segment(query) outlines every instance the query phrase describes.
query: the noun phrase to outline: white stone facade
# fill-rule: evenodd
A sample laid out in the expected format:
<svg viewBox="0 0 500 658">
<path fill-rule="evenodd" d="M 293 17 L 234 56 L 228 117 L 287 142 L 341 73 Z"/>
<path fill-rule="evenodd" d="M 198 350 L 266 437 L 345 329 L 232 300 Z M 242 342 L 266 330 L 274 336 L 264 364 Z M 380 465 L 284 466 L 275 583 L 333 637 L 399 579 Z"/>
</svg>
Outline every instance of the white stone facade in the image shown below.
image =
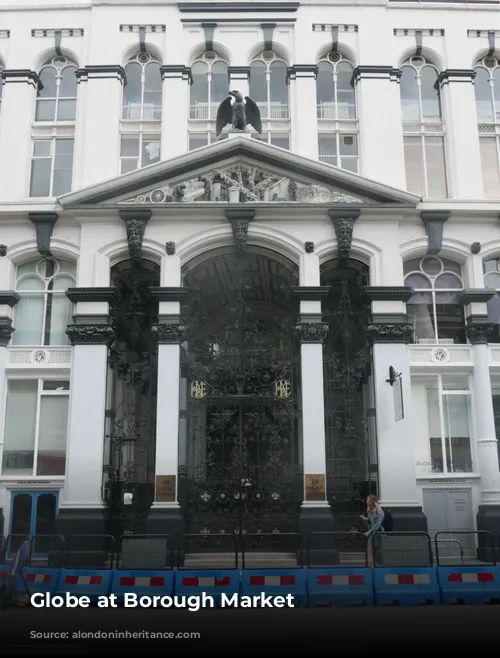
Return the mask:
<svg viewBox="0 0 500 658">
<path fill-rule="evenodd" d="M 500 290 L 500 160 L 498 108 L 483 90 L 500 97 L 495 56 L 500 55 L 500 4 L 371 2 L 364 5 L 328 2 L 177 3 L 168 1 L 38 2 L 0 0 L 0 340 L 0 501 L 6 534 L 11 533 L 15 492 L 29 492 L 34 496 L 58 491 L 57 511 L 101 510 L 106 412 L 108 405 L 106 328 L 112 267 L 130 257 L 130 221 L 143 227 L 142 256 L 160 267 L 159 322 L 178 322 L 181 298 L 166 292 L 184 286 L 182 267 L 234 243 L 229 209 L 246 224 L 246 245 L 290 260 L 299 270 L 298 286 L 313 290 L 322 285 L 321 267 L 340 256 L 339 247 L 368 268 L 372 318 L 374 398 L 371 402 L 379 491 L 383 504 L 402 511 L 403 529 L 422 529 L 421 508 L 428 517 L 440 496 L 448 497 L 441 525 L 435 514 L 428 530 L 500 530 L 500 478 L 495 419 L 500 409 L 500 317 L 495 290 Z M 179 459 L 180 341 L 164 340 L 158 349 L 155 475 L 176 476 Z M 304 474 L 326 475 L 322 341 L 311 341 L 301 344 L 301 451 Z M 219 141 L 214 137 L 216 110 L 231 88 L 257 99 L 263 120 L 263 137 L 235 134 Z M 298 182 L 300 195 L 292 198 L 270 183 L 259 198 L 229 192 L 217 198 L 212 174 L 239 166 L 255 168 L 274 180 Z M 63 313 L 66 288 L 85 289 L 71 301 L 75 324 L 101 328 L 101 345 L 93 336 L 68 342 L 64 332 L 48 329 L 47 313 Z M 321 321 L 321 298 L 303 295 L 298 321 Z M 401 376 L 404 417 L 396 421 L 394 386 L 387 382 L 390 367 Z M 43 469 L 35 467 L 44 442 L 65 461 L 65 469 L 47 460 Z M 33 382 L 20 388 L 8 417 L 10 382 Z M 176 492 L 168 502 L 154 501 L 155 510 L 178 510 Z M 33 534 L 36 529 L 36 512 L 25 512 L 25 532 Z M 56 270 L 33 270 L 37 260 L 55 258 Z M 335 228 L 336 217 L 347 221 L 353 232 L 345 238 Z M 26 306 L 37 290 L 45 300 L 43 310 Z M 451 518 L 461 504 L 470 506 L 456 528 Z M 327 508 L 326 492 L 321 500 L 304 500 L 303 507 Z M 21 432 L 12 427 L 22 419 L 24 404 L 31 410 Z M 201 180 L 210 179 L 212 197 L 203 198 Z M 52 413 L 61 420 L 45 432 L 43 424 Z M 26 446 L 26 455 L 16 462 L 16 440 Z M 177 198 L 175 187 L 188 182 L 186 189 Z M 256 211 L 246 219 L 245 208 Z"/>
</svg>

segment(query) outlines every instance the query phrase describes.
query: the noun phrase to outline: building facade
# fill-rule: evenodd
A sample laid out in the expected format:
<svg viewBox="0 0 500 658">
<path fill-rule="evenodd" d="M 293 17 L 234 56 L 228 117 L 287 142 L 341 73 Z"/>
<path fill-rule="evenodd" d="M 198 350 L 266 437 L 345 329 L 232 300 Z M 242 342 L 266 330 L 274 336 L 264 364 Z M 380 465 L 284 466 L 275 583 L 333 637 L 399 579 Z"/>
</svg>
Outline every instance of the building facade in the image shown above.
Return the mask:
<svg viewBox="0 0 500 658">
<path fill-rule="evenodd" d="M 366 494 L 374 491 L 392 511 L 398 529 L 439 531 L 500 530 L 500 478 L 497 430 L 500 426 L 500 65 L 500 4 L 372 1 L 363 5 L 327 2 L 225 2 L 115 1 L 17 3 L 0 0 L 0 517 L 4 535 L 127 532 L 227 534 L 330 531 L 355 528 Z M 258 103 L 263 132 L 217 132 L 217 107 L 235 88 Z"/>
</svg>

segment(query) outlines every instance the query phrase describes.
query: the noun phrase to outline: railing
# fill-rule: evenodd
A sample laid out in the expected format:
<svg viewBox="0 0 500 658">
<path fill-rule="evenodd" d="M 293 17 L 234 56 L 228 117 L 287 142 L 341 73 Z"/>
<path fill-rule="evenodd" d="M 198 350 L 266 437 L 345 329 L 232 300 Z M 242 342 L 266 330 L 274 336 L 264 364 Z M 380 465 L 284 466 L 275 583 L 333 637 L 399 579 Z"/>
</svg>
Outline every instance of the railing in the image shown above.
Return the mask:
<svg viewBox="0 0 500 658">
<path fill-rule="evenodd" d="M 297 533 L 249 533 L 242 536 L 240 544 L 242 564 L 242 568 L 257 568 L 261 569 L 270 568 L 297 567 L 301 568 L 303 565 L 303 558 L 302 537 Z M 264 552 L 277 547 L 282 549 L 280 554 L 273 551 L 273 558 L 272 563 L 259 557 L 253 552 L 256 548 L 260 548 Z M 253 544 L 250 548 L 254 550 L 249 550 L 249 544 Z M 279 556 L 279 560 L 274 556 Z"/>
<path fill-rule="evenodd" d="M 442 531 L 435 534 L 434 540 L 436 560 L 436 566 L 460 566 L 469 562 L 469 564 L 477 564 L 478 561 L 484 564 L 489 564 L 496 565 L 496 556 L 498 552 L 495 545 L 495 539 L 491 533 L 487 531 L 459 531 L 451 533 Z M 439 546 L 448 541 L 458 541 L 461 550 L 459 563 L 457 556 L 446 554 Z M 448 535 L 453 533 L 453 537 L 443 538 L 443 535 Z M 465 551 L 462 549 L 465 545 Z"/>
<path fill-rule="evenodd" d="M 289 105 L 278 101 L 267 103 L 258 101 L 257 105 L 260 111 L 262 119 L 270 119 L 285 120 L 289 119 Z M 201 102 L 190 106 L 190 120 L 196 120 L 215 121 L 220 103 Z"/>
<path fill-rule="evenodd" d="M 432 549 L 431 538 L 428 533 L 416 532 L 391 532 L 387 533 L 381 532 L 373 534 L 373 562 L 375 567 L 432 567 L 434 562 Z"/>
<path fill-rule="evenodd" d="M 115 555 L 115 540 L 113 536 L 109 535 L 94 535 L 76 534 L 69 537 L 66 543 L 66 547 L 63 564 L 64 568 L 81 569 L 93 568 L 98 569 L 112 569 Z"/>
<path fill-rule="evenodd" d="M 239 569 L 238 537 L 232 534 L 184 534 L 178 539 L 177 558 L 177 569 L 211 569 L 222 568 Z M 208 564 L 208 558 L 212 555 L 212 561 Z M 200 553 L 203 553 L 203 560 L 200 560 Z"/>
<path fill-rule="evenodd" d="M 464 563 L 464 552 L 462 543 L 458 540 L 454 539 L 442 539 L 440 540 L 435 540 L 433 544 L 434 549 L 434 556 L 437 561 L 436 546 L 440 544 L 457 544 L 459 548 L 458 547 L 462 566 Z"/>
<path fill-rule="evenodd" d="M 327 120 L 348 120 L 355 121 L 357 118 L 356 109 L 356 105 L 343 102 L 337 103 L 330 101 L 327 101 L 317 104 L 317 118 Z"/>
<path fill-rule="evenodd" d="M 122 120 L 139 121 L 157 121 L 161 120 L 162 107 L 153 103 L 130 103 L 123 106 Z"/>
<path fill-rule="evenodd" d="M 306 542 L 306 567 L 312 567 L 343 568 L 354 567 L 366 567 L 368 563 L 367 560 L 367 539 L 362 532 L 316 532 L 309 535 Z"/>
<path fill-rule="evenodd" d="M 166 534 L 160 535 L 125 535 L 119 538 L 116 562 L 116 568 L 121 570 L 126 569 L 143 570 L 141 569 L 173 569 L 175 562 L 175 542 L 173 536 Z"/>
</svg>

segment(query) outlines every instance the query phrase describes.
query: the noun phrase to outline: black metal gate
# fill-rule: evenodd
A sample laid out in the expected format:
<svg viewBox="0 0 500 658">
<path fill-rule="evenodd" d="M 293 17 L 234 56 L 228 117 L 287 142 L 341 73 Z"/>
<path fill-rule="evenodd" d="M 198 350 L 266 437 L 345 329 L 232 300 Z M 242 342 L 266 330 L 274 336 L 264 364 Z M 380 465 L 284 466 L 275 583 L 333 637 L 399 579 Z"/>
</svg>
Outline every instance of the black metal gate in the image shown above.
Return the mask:
<svg viewBox="0 0 500 658">
<path fill-rule="evenodd" d="M 284 533 L 294 531 L 301 498 L 302 481 L 298 445 L 297 426 L 298 420 L 296 371 L 298 363 L 293 334 L 295 304 L 290 288 L 294 275 L 287 267 L 259 254 L 225 254 L 217 257 L 211 265 L 203 264 L 211 273 L 205 285 L 198 284 L 196 269 L 184 276 L 191 293 L 187 314 L 188 337 L 183 362 L 183 380 L 187 388 L 187 425 L 182 503 L 185 512 L 188 532 L 210 534 Z"/>
<path fill-rule="evenodd" d="M 116 302 L 110 306 L 110 322 L 114 331 L 114 340 L 109 350 L 108 403 L 106 419 L 105 450 L 103 492 L 109 514 L 109 532 L 116 536 L 132 533 L 144 533 L 146 520 L 154 497 L 156 414 L 157 372 L 157 346 L 151 328 L 158 318 L 158 303 L 150 296 L 149 287 L 159 285 L 159 267 L 148 261 L 124 261 L 112 270 L 113 285 L 117 290 Z"/>
<path fill-rule="evenodd" d="M 350 261 L 349 267 L 340 268 L 334 260 L 324 266 L 322 274 L 322 284 L 332 286 L 324 310 L 324 318 L 330 328 L 324 351 L 324 380 L 327 460 L 327 494 L 339 531 L 359 530 L 359 516 L 365 506 L 365 498 L 370 493 L 376 493 L 376 442 L 371 354 L 366 335 L 371 313 L 370 304 L 363 290 L 368 283 L 368 270 L 360 263 Z"/>
</svg>

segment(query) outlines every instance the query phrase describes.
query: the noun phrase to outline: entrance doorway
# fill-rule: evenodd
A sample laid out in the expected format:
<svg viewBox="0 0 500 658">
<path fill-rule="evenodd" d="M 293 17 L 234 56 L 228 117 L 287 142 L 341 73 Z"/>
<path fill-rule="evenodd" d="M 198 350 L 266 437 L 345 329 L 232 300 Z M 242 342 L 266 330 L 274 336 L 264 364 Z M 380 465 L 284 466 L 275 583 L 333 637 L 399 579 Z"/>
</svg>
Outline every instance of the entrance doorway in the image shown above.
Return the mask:
<svg viewBox="0 0 500 658">
<path fill-rule="evenodd" d="M 297 284 L 297 273 L 292 263 L 263 249 L 241 254 L 225 249 L 184 271 L 184 284 L 190 291 L 185 311 L 188 336 L 182 350 L 182 384 L 185 390 L 187 424 L 180 438 L 180 492 L 188 533 L 238 535 L 295 532 L 302 497 L 302 478 L 299 417 L 299 354 L 293 331 L 298 309 L 291 287 Z"/>
<path fill-rule="evenodd" d="M 18 491 L 12 493 L 10 515 L 9 534 L 16 535 L 10 540 L 9 553 L 15 554 L 26 537 L 40 536 L 35 539 L 33 550 L 34 555 L 42 555 L 50 552 L 52 539 L 40 535 L 55 535 L 55 519 L 58 509 L 58 499 L 59 493 L 55 491 Z"/>
<path fill-rule="evenodd" d="M 474 533 L 474 524 L 472 510 L 471 489 L 464 489 L 423 489 L 423 509 L 427 519 L 429 536 L 434 540 L 437 532 L 442 533 L 438 537 L 438 548 L 440 558 L 460 558 L 462 553 L 464 558 L 475 557 L 476 549 L 476 539 Z M 433 551 L 435 545 L 433 540 Z"/>
</svg>

